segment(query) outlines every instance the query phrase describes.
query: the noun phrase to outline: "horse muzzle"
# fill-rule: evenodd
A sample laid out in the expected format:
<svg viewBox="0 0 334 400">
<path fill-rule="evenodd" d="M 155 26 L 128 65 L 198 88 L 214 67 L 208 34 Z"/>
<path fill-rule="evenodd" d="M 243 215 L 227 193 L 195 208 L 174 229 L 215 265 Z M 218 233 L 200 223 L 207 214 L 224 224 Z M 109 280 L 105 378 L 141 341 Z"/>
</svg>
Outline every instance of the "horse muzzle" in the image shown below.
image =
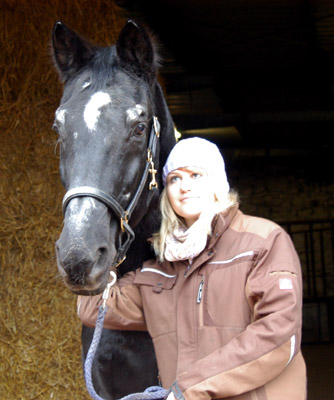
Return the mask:
<svg viewBox="0 0 334 400">
<path fill-rule="evenodd" d="M 63 278 L 66 285 L 71 291 L 76 293 L 84 291 L 90 294 L 93 293 L 100 293 L 104 288 L 107 283 L 109 267 L 105 255 L 106 249 L 99 248 L 94 255 L 87 247 L 83 248 L 80 246 L 63 247 L 59 239 L 56 244 L 57 263 L 59 272 Z"/>
<path fill-rule="evenodd" d="M 114 237 L 119 229 L 117 223 L 112 220 L 108 211 L 107 207 L 96 200 L 89 198 L 73 199 L 66 212 L 63 230 L 59 239 L 56 243 L 56 250 L 58 269 L 66 285 L 72 292 L 77 293 L 86 294 L 99 293 L 103 291 L 108 281 L 109 274 L 109 270 L 116 253 L 114 242 L 111 238 Z"/>
</svg>

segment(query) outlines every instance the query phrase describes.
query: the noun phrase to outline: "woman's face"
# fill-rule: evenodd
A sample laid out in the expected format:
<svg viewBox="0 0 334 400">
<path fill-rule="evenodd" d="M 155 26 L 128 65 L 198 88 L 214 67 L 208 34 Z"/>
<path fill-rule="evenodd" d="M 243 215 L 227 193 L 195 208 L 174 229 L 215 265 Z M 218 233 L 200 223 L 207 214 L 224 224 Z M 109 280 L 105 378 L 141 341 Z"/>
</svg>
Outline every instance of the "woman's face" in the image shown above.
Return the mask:
<svg viewBox="0 0 334 400">
<path fill-rule="evenodd" d="M 169 201 L 175 213 L 179 216 L 184 218 L 187 227 L 190 227 L 198 218 L 203 210 L 211 206 L 214 201 L 214 195 L 212 185 L 205 171 L 199 168 L 191 167 L 182 168 L 172 171 L 167 178 L 167 193 Z"/>
</svg>

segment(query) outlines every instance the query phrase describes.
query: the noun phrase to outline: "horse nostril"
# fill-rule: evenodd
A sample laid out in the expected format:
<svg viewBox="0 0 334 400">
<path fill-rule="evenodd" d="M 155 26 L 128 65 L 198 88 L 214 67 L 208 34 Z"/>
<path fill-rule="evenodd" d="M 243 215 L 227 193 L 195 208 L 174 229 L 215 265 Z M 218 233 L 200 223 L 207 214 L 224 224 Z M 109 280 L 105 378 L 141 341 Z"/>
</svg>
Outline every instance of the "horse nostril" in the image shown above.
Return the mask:
<svg viewBox="0 0 334 400">
<path fill-rule="evenodd" d="M 65 270 L 68 274 L 70 270 L 72 273 L 77 272 L 88 274 L 90 273 L 92 268 L 96 261 L 96 257 L 93 256 L 90 251 L 87 251 L 87 249 L 79 247 L 71 248 L 63 248 L 57 245 L 56 249 L 58 261 L 64 270 Z"/>
<path fill-rule="evenodd" d="M 98 249 L 98 257 L 97 259 L 99 264 L 101 265 L 105 265 L 107 262 L 108 257 L 108 253 L 107 248 L 103 247 L 102 247 Z"/>
</svg>

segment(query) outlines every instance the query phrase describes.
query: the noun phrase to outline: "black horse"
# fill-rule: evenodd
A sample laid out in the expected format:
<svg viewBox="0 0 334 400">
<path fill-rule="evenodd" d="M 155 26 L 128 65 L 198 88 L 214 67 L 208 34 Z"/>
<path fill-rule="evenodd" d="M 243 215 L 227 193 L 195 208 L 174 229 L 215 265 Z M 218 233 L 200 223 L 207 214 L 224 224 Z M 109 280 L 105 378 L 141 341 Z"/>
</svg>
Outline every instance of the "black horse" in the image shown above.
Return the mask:
<svg viewBox="0 0 334 400">
<path fill-rule="evenodd" d="M 161 188 L 161 169 L 169 152 L 175 143 L 174 126 L 160 86 L 157 81 L 158 56 L 151 36 L 145 28 L 130 20 L 122 30 L 114 47 L 98 47 L 91 44 L 60 22 L 55 23 L 52 40 L 55 65 L 64 84 L 63 96 L 55 115 L 54 129 L 58 132 L 60 147 L 60 177 L 67 192 L 63 201 L 64 216 L 64 226 L 60 237 L 56 244 L 58 268 L 67 285 L 74 294 L 91 295 L 101 293 L 108 282 L 110 266 L 120 261 L 126 253 L 126 259 L 118 268 L 119 276 L 142 265 L 143 260 L 153 257 L 147 238 L 157 230 L 160 222 L 158 207 L 159 191 L 156 187 L 155 174 L 157 169 L 157 185 Z M 93 382 L 98 395 L 108 399 L 115 399 L 134 392 L 140 392 L 158 382 L 158 373 L 151 339 L 146 332 L 132 332 L 104 330 L 93 367 Z M 83 326 L 82 333 L 83 358 L 86 356 L 93 332 L 91 328 Z"/>
</svg>

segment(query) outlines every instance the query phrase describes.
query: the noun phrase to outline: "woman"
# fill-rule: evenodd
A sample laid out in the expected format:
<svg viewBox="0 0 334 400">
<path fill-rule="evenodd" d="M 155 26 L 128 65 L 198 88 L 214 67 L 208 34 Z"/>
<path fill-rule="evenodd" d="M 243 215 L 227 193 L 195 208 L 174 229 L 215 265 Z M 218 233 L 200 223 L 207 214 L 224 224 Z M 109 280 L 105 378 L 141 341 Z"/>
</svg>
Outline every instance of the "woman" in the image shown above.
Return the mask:
<svg viewBox="0 0 334 400">
<path fill-rule="evenodd" d="M 159 232 L 153 236 L 153 245 L 158 258 L 144 263 L 141 268 L 124 276 L 113 289 L 107 302 L 108 308 L 104 327 L 111 329 L 148 330 L 153 340 L 163 387 L 173 389 L 167 400 L 177 399 L 302 400 L 306 399 L 306 377 L 305 364 L 300 350 L 301 336 L 302 287 L 300 264 L 291 240 L 282 228 L 268 220 L 244 215 L 238 208 L 237 197 L 230 192 L 223 159 L 217 147 L 204 139 L 192 138 L 179 141 L 170 154 L 163 171 L 164 190 L 161 199 L 162 224 Z M 79 298 L 79 316 L 85 325 L 94 327 L 102 295 Z"/>
</svg>

